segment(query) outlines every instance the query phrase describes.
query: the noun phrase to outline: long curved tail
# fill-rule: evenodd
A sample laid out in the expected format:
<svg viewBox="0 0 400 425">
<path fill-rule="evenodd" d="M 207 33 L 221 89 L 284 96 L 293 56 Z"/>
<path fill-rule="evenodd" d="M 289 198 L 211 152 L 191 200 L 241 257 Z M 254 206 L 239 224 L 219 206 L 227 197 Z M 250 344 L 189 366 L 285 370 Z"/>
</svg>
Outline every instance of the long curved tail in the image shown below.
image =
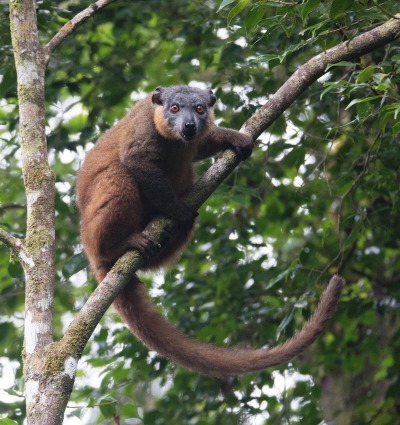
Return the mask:
<svg viewBox="0 0 400 425">
<path fill-rule="evenodd" d="M 334 275 L 331 279 L 321 298 L 316 310 L 308 322 L 294 336 L 283 343 L 270 349 L 240 349 L 220 347 L 194 339 L 184 334 L 157 312 L 148 296 L 145 286 L 136 278 L 129 284 L 114 302 L 114 307 L 136 337 L 142 341 L 144 345 L 181 366 L 206 375 L 218 376 L 239 375 L 260 370 L 286 362 L 298 355 L 314 342 L 332 317 L 339 300 L 341 291 L 345 282 L 340 276 Z"/>
</svg>

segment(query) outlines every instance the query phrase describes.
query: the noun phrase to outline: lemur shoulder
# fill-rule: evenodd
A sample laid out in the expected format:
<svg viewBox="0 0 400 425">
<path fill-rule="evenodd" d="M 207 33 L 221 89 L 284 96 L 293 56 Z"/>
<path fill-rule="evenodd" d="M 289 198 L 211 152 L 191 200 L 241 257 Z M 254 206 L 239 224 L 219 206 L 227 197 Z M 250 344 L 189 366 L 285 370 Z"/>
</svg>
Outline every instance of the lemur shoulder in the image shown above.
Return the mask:
<svg viewBox="0 0 400 425">
<path fill-rule="evenodd" d="M 77 201 L 81 216 L 81 239 L 92 269 L 99 282 L 103 279 L 119 257 L 129 249 L 138 249 L 148 259 L 144 269 L 157 269 L 176 260 L 192 235 L 194 222 L 197 212 L 183 201 L 182 197 L 193 185 L 194 174 L 192 166 L 193 162 L 212 156 L 225 149 L 233 149 L 242 160 L 250 156 L 253 146 L 252 138 L 235 130 L 217 127 L 214 123 L 213 106 L 216 99 L 211 91 L 185 86 L 175 86 L 167 88 L 157 88 L 153 93 L 134 105 L 123 119 L 106 132 L 87 155 L 77 179 Z M 323 296 L 315 313 L 302 330 L 286 342 L 271 349 L 240 350 L 219 347 L 193 339 L 185 335 L 156 311 L 147 295 L 144 285 L 135 276 L 114 302 L 114 307 L 133 333 L 149 348 L 185 367 L 205 374 L 218 376 L 242 374 L 282 363 L 299 354 L 317 338 L 332 315 L 339 298 L 343 282 L 339 277 L 333 278 Z M 152 257 L 152 242 L 142 233 L 145 227 L 157 215 L 163 215 L 182 223 L 170 244 Z"/>
</svg>

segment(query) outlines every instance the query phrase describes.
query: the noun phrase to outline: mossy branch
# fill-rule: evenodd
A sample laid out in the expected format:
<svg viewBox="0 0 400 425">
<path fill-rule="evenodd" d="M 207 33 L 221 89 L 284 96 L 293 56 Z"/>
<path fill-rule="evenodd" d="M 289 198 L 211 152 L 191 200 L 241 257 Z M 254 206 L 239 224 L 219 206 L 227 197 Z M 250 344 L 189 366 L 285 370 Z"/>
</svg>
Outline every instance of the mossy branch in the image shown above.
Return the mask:
<svg viewBox="0 0 400 425">
<path fill-rule="evenodd" d="M 359 36 L 348 42 L 340 44 L 314 57 L 296 71 L 266 104 L 257 110 L 243 125 L 241 131 L 250 135 L 255 139 L 270 125 L 313 83 L 326 72 L 327 65 L 336 63 L 344 60 L 355 59 L 384 45 L 400 37 L 400 15 L 396 15 L 396 19 L 392 19 L 370 31 Z M 67 330 L 64 339 L 76 342 L 78 337 L 80 347 L 84 347 L 95 327 L 108 308 L 130 279 L 145 261 L 138 251 L 129 251 L 119 259 L 103 281 L 98 286 L 88 300 L 84 307 L 78 314 Z M 226 150 L 196 183 L 191 191 L 185 198 L 188 204 L 197 209 L 201 206 L 230 173 L 236 168 L 240 161 L 233 151 Z M 146 227 L 145 232 L 153 241 L 161 247 L 168 242 L 168 236 L 178 224 L 170 219 L 160 217 L 155 219 Z"/>
</svg>

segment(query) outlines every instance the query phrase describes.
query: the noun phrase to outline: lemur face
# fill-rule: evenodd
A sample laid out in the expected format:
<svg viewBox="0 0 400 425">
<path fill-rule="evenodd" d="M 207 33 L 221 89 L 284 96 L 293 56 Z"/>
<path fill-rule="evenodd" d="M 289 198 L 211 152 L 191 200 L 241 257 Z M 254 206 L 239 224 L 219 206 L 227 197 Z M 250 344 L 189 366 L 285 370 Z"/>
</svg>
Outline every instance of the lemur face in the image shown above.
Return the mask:
<svg viewBox="0 0 400 425">
<path fill-rule="evenodd" d="M 164 120 L 164 133 L 168 133 L 170 137 L 182 140 L 186 142 L 190 142 L 196 139 L 208 126 L 213 117 L 212 107 L 217 100 L 211 91 L 185 86 L 174 86 L 167 88 L 158 88 L 153 92 L 152 101 L 156 108 L 159 120 L 161 112 Z"/>
</svg>

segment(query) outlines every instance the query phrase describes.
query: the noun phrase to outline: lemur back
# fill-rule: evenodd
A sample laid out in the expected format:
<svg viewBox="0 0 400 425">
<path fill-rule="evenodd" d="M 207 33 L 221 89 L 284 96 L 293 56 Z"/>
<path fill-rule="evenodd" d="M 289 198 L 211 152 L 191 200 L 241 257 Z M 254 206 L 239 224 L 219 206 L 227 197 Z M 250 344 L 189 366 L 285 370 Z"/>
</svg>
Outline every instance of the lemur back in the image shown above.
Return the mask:
<svg viewBox="0 0 400 425">
<path fill-rule="evenodd" d="M 102 280 L 119 257 L 129 249 L 138 249 L 147 259 L 144 269 L 163 267 L 177 259 L 191 237 L 194 221 L 198 213 L 182 200 L 182 195 L 192 187 L 194 174 L 192 162 L 214 155 L 223 149 L 232 149 L 243 161 L 251 154 L 253 143 L 250 137 L 240 132 L 215 126 L 212 108 L 216 100 L 211 91 L 184 86 L 174 86 L 169 88 L 159 88 L 132 107 L 125 117 L 105 134 L 88 154 L 78 176 L 77 187 L 77 201 L 81 216 L 81 239 L 92 268 L 98 281 Z M 333 278 L 322 298 L 319 307 L 307 325 L 291 339 L 270 350 L 238 350 L 218 347 L 192 339 L 181 333 L 155 310 L 142 283 L 135 277 L 114 302 L 114 307 L 135 335 L 149 348 L 185 367 L 207 374 L 221 376 L 247 373 L 287 361 L 301 352 L 317 338 L 332 315 L 339 298 L 343 282 L 339 277 Z M 158 214 L 177 220 L 180 224 L 179 230 L 171 239 L 170 243 L 154 256 L 152 243 L 142 232 L 148 223 Z"/>
</svg>

